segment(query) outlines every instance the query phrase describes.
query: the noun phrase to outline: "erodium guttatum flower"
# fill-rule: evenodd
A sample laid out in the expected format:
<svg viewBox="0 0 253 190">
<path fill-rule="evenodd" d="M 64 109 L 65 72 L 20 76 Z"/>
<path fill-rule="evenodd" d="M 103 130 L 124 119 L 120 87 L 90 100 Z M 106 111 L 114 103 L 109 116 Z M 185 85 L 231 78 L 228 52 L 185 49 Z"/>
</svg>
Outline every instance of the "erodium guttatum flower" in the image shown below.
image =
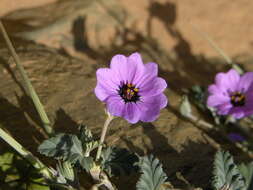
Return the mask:
<svg viewBox="0 0 253 190">
<path fill-rule="evenodd" d="M 133 53 L 128 57 L 118 54 L 113 57 L 110 64 L 110 68 L 101 68 L 97 70 L 97 85 L 95 89 L 95 93 L 98 99 L 105 102 L 107 110 L 111 115 L 125 118 L 128 122 L 132 123 L 136 123 L 140 120 L 145 122 L 149 122 L 153 121 L 157 118 L 159 114 L 161 109 L 167 105 L 167 99 L 163 92 L 167 86 L 165 80 L 157 76 L 158 74 L 158 67 L 156 63 L 151 63 L 143 64 L 142 59 L 139 53 Z"/>
<path fill-rule="evenodd" d="M 229 139 L 234 142 L 242 142 L 246 140 L 243 136 L 238 133 L 229 133 L 228 136 Z"/>
<path fill-rule="evenodd" d="M 223 115 L 232 115 L 234 118 L 239 119 L 253 114 L 253 72 L 248 72 L 240 76 L 236 70 L 232 69 L 225 73 L 218 73 L 215 78 L 215 84 L 210 85 L 208 89 L 209 95 L 207 101 L 207 105 L 216 109 L 218 114 Z"/>
</svg>

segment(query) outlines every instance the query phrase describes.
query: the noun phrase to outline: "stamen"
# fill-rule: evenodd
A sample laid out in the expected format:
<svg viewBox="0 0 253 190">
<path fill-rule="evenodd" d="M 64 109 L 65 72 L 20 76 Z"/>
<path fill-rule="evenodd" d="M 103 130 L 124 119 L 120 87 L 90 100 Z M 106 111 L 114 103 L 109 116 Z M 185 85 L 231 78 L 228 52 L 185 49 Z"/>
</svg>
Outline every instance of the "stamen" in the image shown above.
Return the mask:
<svg viewBox="0 0 253 190">
<path fill-rule="evenodd" d="M 140 90 L 138 88 L 134 88 L 134 91 L 137 92 Z"/>
<path fill-rule="evenodd" d="M 245 99 L 246 99 L 244 94 L 240 92 L 232 92 L 230 97 L 231 99 L 231 101 L 230 101 L 232 105 L 236 107 L 240 106 L 244 106 L 245 104 Z"/>
<path fill-rule="evenodd" d="M 135 87 L 136 86 L 130 83 L 125 84 L 124 82 L 121 82 L 121 86 L 120 84 L 118 92 L 119 94 L 125 102 L 125 103 L 130 102 L 135 102 L 139 101 L 140 97 L 138 94 L 139 90 L 139 89 Z"/>
</svg>

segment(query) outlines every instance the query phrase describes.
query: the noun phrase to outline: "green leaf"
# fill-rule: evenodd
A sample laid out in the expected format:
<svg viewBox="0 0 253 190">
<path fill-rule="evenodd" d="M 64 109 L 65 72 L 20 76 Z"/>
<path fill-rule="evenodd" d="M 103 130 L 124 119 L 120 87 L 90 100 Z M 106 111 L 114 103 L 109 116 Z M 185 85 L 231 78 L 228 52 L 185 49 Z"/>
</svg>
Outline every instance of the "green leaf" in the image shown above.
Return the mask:
<svg viewBox="0 0 253 190">
<path fill-rule="evenodd" d="M 88 126 L 81 125 L 77 128 L 79 128 L 79 135 L 78 137 L 83 144 L 88 143 L 86 142 L 90 142 L 94 140 L 93 137 L 92 132 L 86 127 Z"/>
<path fill-rule="evenodd" d="M 85 154 L 83 150 L 81 141 L 78 139 L 76 135 L 64 134 L 59 134 L 56 136 L 46 140 L 39 146 L 38 150 L 40 153 L 49 157 L 53 157 L 56 159 L 61 159 L 65 161 L 68 161 L 73 164 L 79 164 L 84 169 L 89 170 L 93 161 L 94 160 L 90 157 L 85 156 Z"/>
<path fill-rule="evenodd" d="M 239 170 L 235 164 L 233 158 L 228 152 L 222 151 L 218 151 L 215 156 L 214 167 L 213 176 L 214 174 L 213 187 L 218 190 L 219 190 L 225 187 L 227 187 L 231 190 L 242 190 L 245 186 L 245 182 L 243 177 L 240 173 Z"/>
<path fill-rule="evenodd" d="M 79 132 L 80 130 L 79 138 L 82 143 L 83 148 L 84 152 L 84 155 L 87 157 L 89 157 L 90 153 L 99 146 L 99 141 L 95 140 L 94 139 L 92 134 L 90 130 L 85 126 L 81 125 L 80 127 L 79 125 Z"/>
<path fill-rule="evenodd" d="M 38 178 L 40 179 L 36 179 L 34 180 L 28 185 L 27 190 L 50 190 L 50 187 L 46 185 L 45 186 L 45 182 L 43 178 Z"/>
<path fill-rule="evenodd" d="M 68 161 L 71 163 L 73 163 L 79 166 L 80 166 L 88 172 L 89 172 L 89 171 L 91 168 L 94 161 L 92 157 L 87 157 L 82 155 L 74 154 L 72 156 L 68 158 Z"/>
<path fill-rule="evenodd" d="M 249 190 L 253 190 L 253 176 L 252 176 L 249 183 L 247 188 L 245 189 Z"/>
<path fill-rule="evenodd" d="M 180 105 L 180 113 L 185 117 L 191 117 L 192 113 L 191 106 L 187 96 L 185 94 L 182 98 L 182 101 Z"/>
<path fill-rule="evenodd" d="M 137 163 L 139 160 L 136 154 L 130 152 L 126 149 L 114 147 L 108 147 L 102 151 L 102 156 L 101 154 L 102 160 L 102 169 L 106 171 L 107 172 L 109 176 L 114 176 L 129 175 L 133 172 L 135 171 L 136 172 L 138 168 L 135 163 Z"/>
<path fill-rule="evenodd" d="M 157 158 L 154 158 L 153 155 L 149 155 L 151 156 L 147 156 L 143 157 L 140 163 L 141 173 L 142 173 L 138 182 L 137 183 L 137 190 L 159 190 L 163 189 L 162 185 L 164 184 L 167 178 L 167 177 L 162 168 L 162 165 Z"/>
<path fill-rule="evenodd" d="M 61 159 L 65 160 L 72 156 L 76 154 L 82 154 L 83 150 L 82 149 L 81 143 L 78 138 L 74 135 L 64 134 L 59 134 L 56 136 L 46 140 L 39 146 L 38 150 L 40 153 L 49 157 L 53 157 L 57 159 Z"/>
<path fill-rule="evenodd" d="M 75 176 L 73 167 L 71 163 L 67 161 L 62 161 L 64 162 L 59 162 L 57 165 L 57 171 L 59 172 L 60 176 L 62 176 L 67 180 L 71 181 L 72 183 L 75 179 Z"/>
<path fill-rule="evenodd" d="M 189 96 L 190 97 L 192 102 L 199 108 L 203 111 L 207 110 L 206 109 L 206 104 L 205 91 L 206 89 L 200 86 L 196 85 L 195 85 L 190 89 Z"/>
<path fill-rule="evenodd" d="M 41 175 L 38 170 L 34 168 L 31 164 L 18 155 L 15 154 L 11 152 L 7 152 L 1 155 L 0 156 L 0 189 L 18 189 L 23 190 L 21 189 L 36 190 L 49 190 L 50 188 L 46 185 L 46 181 L 45 180 Z"/>
<path fill-rule="evenodd" d="M 253 183 L 252 179 L 253 177 L 253 162 L 250 163 L 246 164 L 243 163 L 238 166 L 240 172 L 244 178 L 245 180 L 245 187 L 246 185 L 245 189 L 246 189 L 251 186 L 249 185 Z"/>
<path fill-rule="evenodd" d="M 89 172 L 92 167 L 93 163 L 94 163 L 94 159 L 91 157 L 84 157 L 81 159 L 79 159 L 79 163 L 82 167 L 82 168 L 86 170 L 86 172 Z"/>
<path fill-rule="evenodd" d="M 0 167 L 3 172 L 7 171 L 9 169 L 13 166 L 11 165 L 13 161 L 14 154 L 10 152 L 7 152 L 2 155 L 0 155 Z"/>
</svg>

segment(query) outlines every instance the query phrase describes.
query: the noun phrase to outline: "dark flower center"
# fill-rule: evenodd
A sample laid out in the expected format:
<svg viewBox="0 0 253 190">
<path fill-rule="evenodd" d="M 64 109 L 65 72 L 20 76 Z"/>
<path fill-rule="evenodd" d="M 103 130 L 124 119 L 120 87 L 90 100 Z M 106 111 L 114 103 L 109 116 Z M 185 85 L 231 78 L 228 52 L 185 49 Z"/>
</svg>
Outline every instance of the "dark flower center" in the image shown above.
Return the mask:
<svg viewBox="0 0 253 190">
<path fill-rule="evenodd" d="M 119 92 L 119 94 L 125 102 L 125 103 L 130 102 L 136 102 L 140 100 L 140 96 L 138 95 L 139 89 L 135 87 L 136 86 L 130 83 L 122 83 L 119 87 L 118 94 Z"/>
<path fill-rule="evenodd" d="M 232 93 L 230 97 L 231 99 L 230 101 L 232 105 L 236 107 L 240 106 L 244 106 L 245 104 L 245 95 L 243 93 L 239 92 L 235 92 L 233 93 Z"/>
</svg>

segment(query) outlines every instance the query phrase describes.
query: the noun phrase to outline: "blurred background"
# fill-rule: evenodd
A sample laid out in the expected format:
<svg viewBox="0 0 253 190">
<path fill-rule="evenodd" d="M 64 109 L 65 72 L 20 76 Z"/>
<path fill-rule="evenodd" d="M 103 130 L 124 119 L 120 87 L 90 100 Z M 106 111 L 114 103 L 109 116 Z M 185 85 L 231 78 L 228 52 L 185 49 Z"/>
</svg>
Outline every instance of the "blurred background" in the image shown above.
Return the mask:
<svg viewBox="0 0 253 190">
<path fill-rule="evenodd" d="M 218 55 L 210 47 L 207 42 L 200 37 L 193 29 L 191 24 L 209 35 L 221 47 L 231 56 L 236 56 L 244 54 L 250 54 L 252 50 L 252 22 L 251 15 L 253 4 L 250 0 L 231 1 L 227 0 L 213 1 L 202 1 L 190 0 L 186 1 L 172 0 L 141 0 L 137 1 L 131 0 L 114 0 L 103 1 L 104 5 L 92 0 L 85 0 L 81 1 L 77 0 L 35 0 L 37 1 L 27 0 L 1 0 L 0 9 L 0 17 L 5 20 L 16 21 L 20 24 L 26 25 L 30 27 L 42 27 L 56 22 L 64 17 L 69 19 L 80 16 L 86 17 L 84 25 L 86 26 L 85 30 L 91 31 L 97 25 L 107 25 L 107 28 L 113 28 L 113 23 L 105 18 L 101 20 L 101 15 L 106 8 L 111 9 L 119 14 L 118 16 L 122 16 L 126 14 L 124 19 L 126 27 L 131 28 L 137 31 L 145 34 L 149 33 L 163 44 L 168 51 L 174 48 L 178 44 L 179 38 L 175 33 L 179 33 L 178 35 L 189 43 L 192 53 L 197 54 L 203 54 L 207 56 L 213 56 Z M 108 39 L 112 32 L 109 32 L 100 26 L 103 38 Z M 88 25 L 92 23 L 95 25 Z M 88 11 L 87 9 L 93 9 Z"/>
</svg>

